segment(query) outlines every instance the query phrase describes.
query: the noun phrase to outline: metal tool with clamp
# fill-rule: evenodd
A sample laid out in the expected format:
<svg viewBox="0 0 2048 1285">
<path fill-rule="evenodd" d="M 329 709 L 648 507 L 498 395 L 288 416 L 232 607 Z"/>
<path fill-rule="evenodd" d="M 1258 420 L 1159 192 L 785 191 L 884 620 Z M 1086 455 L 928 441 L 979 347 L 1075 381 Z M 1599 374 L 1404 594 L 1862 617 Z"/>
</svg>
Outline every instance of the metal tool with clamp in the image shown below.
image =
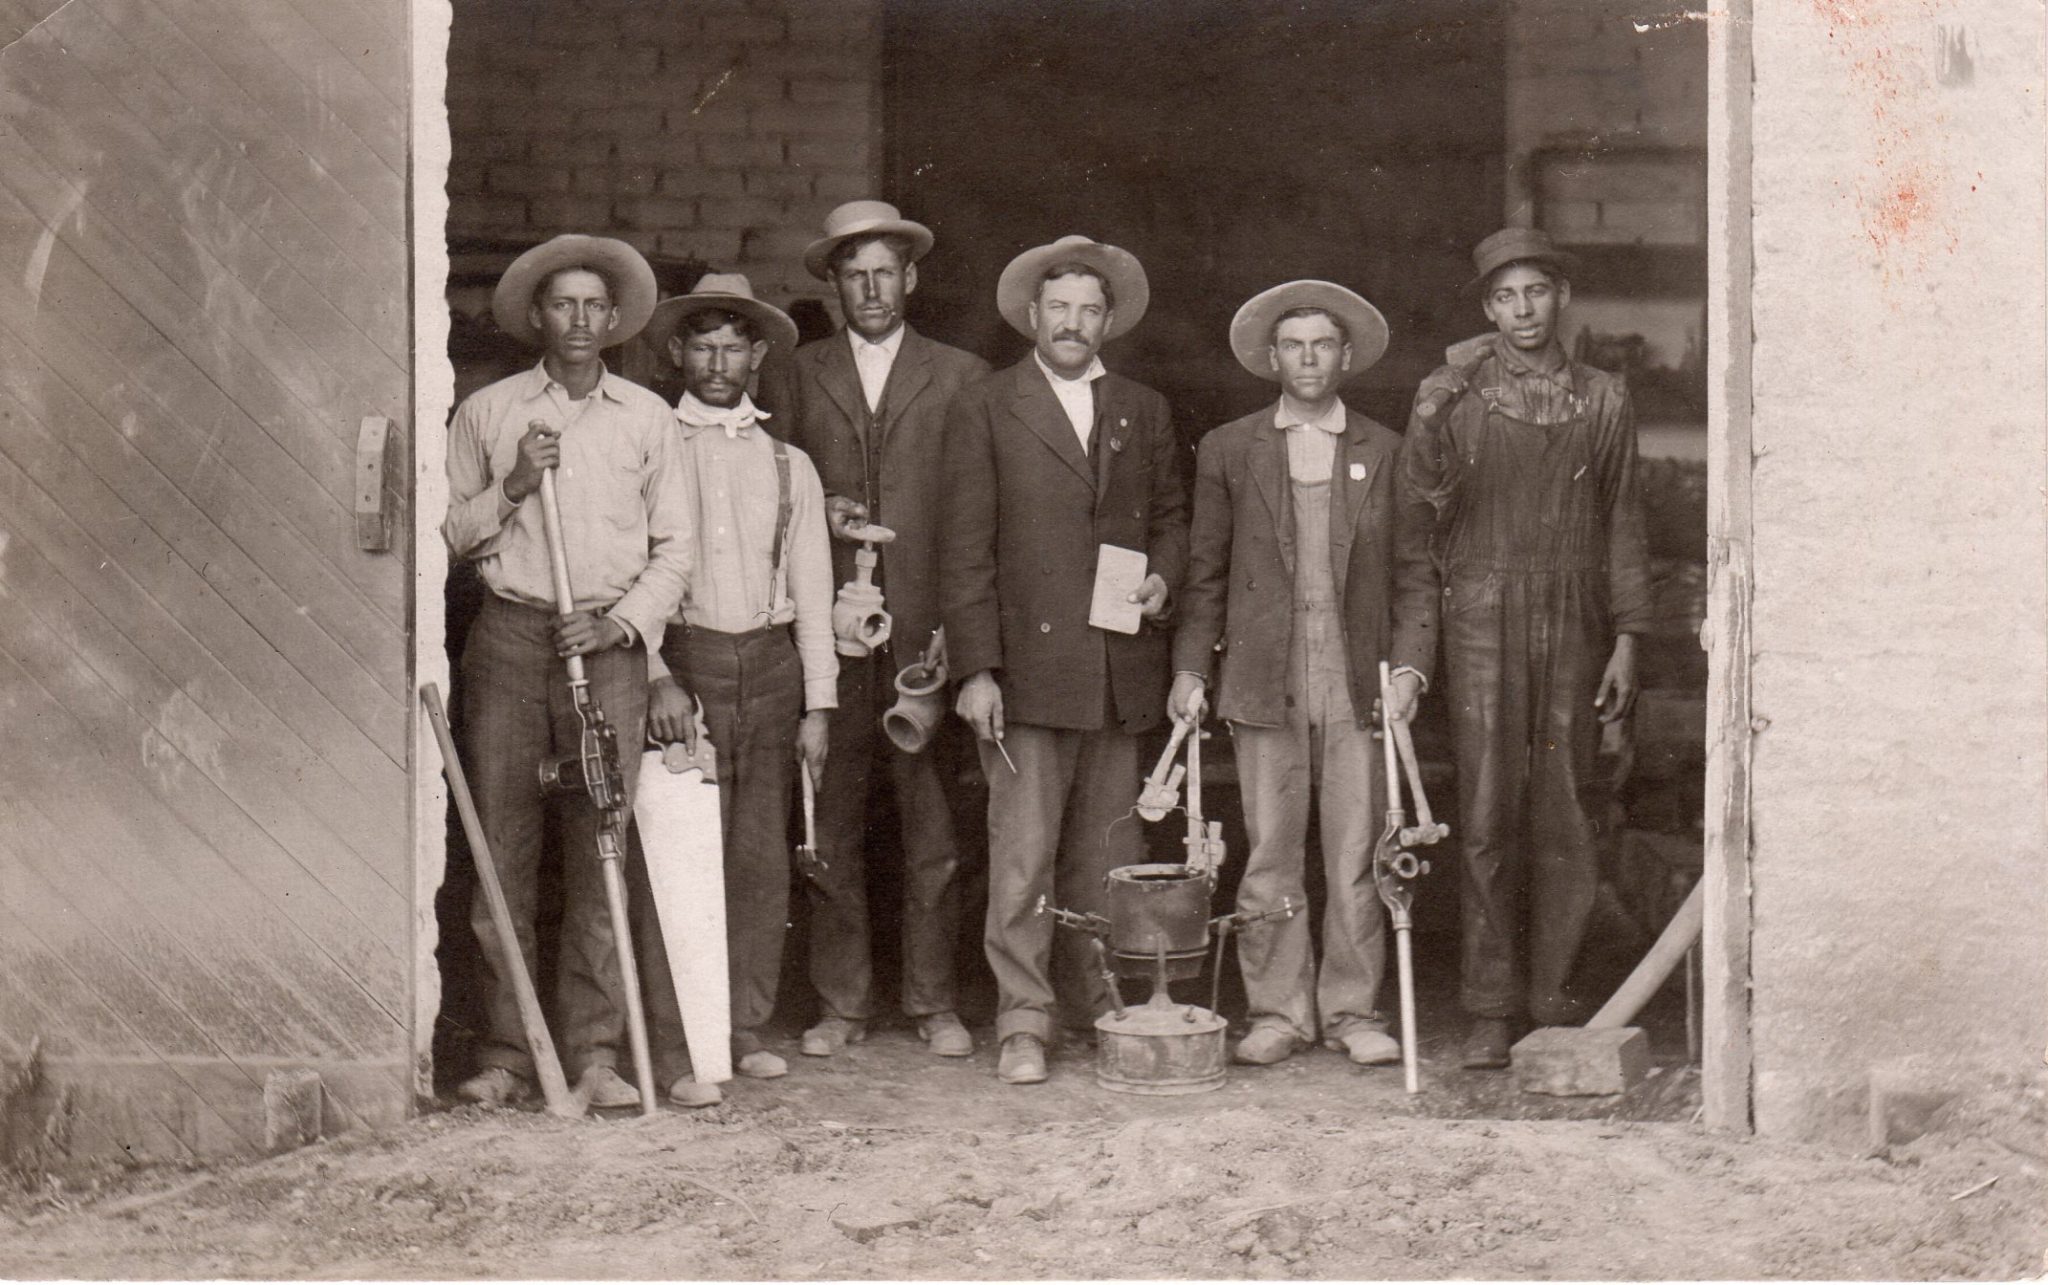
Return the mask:
<svg viewBox="0 0 2048 1285">
<path fill-rule="evenodd" d="M 597 849 L 621 970 L 629 1038 L 643 1114 L 651 1116 L 658 1112 L 649 1046 L 622 873 L 627 805 L 616 727 L 609 722 L 592 692 L 581 655 L 565 658 L 571 697 L 581 728 L 577 751 L 539 763 L 538 774 L 542 793 L 553 797 L 586 796 L 597 815 Z M 575 609 L 553 467 L 542 471 L 540 493 L 558 613 L 572 615 Z"/>
<path fill-rule="evenodd" d="M 1377 894 L 1386 907 L 1395 932 L 1405 1090 L 1411 1094 L 1420 1092 L 1411 940 L 1413 881 L 1430 869 L 1411 849 L 1433 845 L 1449 835 L 1449 827 L 1432 819 L 1408 722 L 1396 716 L 1389 665 L 1381 660 L 1379 667 L 1381 737 L 1387 796 L 1386 823 L 1373 855 L 1373 876 Z M 1410 827 L 1401 794 L 1401 779 L 1404 774 L 1415 802 L 1417 823 Z"/>
</svg>

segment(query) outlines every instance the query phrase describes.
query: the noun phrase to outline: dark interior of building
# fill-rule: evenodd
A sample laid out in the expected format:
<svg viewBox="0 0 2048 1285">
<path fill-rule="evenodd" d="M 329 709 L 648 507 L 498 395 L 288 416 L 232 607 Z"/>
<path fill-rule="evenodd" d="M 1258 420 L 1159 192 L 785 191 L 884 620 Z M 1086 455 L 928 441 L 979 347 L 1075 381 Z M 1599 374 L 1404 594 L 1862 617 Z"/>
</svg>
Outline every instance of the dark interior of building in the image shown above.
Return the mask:
<svg viewBox="0 0 2048 1285">
<path fill-rule="evenodd" d="M 1019 250 L 1073 230 L 1126 247 L 1145 264 L 1153 295 L 1145 323 L 1104 355 L 1116 368 L 1166 393 L 1189 453 L 1203 432 L 1271 400 L 1272 389 L 1230 361 L 1222 338 L 1238 302 L 1275 281 L 1316 276 L 1353 286 L 1380 307 L 1393 331 L 1387 357 L 1346 391 L 1350 404 L 1400 431 L 1416 385 L 1447 346 L 1485 328 L 1474 298 L 1463 292 L 1470 246 L 1504 220 L 1564 224 L 1568 198 L 1597 182 L 1661 190 L 1699 158 L 1597 130 L 1541 131 L 1513 118 L 1530 107 L 1514 14 L 1499 0 L 1423 0 L 1403 4 L 1188 0 L 1166 24 L 1156 3 L 978 5 L 952 0 L 889 0 L 883 15 L 881 192 L 937 233 L 909 311 L 919 329 L 1005 366 L 1025 350 L 989 304 L 1002 266 Z M 1583 966 L 1597 991 L 1625 976 L 1699 872 L 1704 666 L 1696 635 L 1704 605 L 1701 353 L 1689 330 L 1682 354 L 1656 335 L 1704 289 L 1704 241 L 1559 231 L 1585 248 L 1590 322 L 1576 340 L 1580 356 L 1627 372 L 1644 386 L 1645 487 L 1660 620 L 1644 649 L 1644 693 L 1630 738 L 1604 759 L 1615 780 L 1600 910 Z M 476 966 L 467 921 L 472 877 L 459 827 L 450 825 L 450 875 L 440 897 L 444 1010 L 436 1045 L 436 1080 L 446 1086 L 468 1073 Z M 1418 885 L 1417 964 L 1425 1050 L 1456 1039 L 1456 835 Z M 462 391 L 527 361 L 459 311 L 453 357 Z M 1661 1061 L 1682 1064 L 1699 1035 L 1676 980 L 1643 1017 Z M 1455 786 L 1441 713 L 1426 702 L 1419 737 L 1438 814 L 1454 815 Z M 1217 724 L 1205 762 L 1233 857 L 1247 850 L 1232 788 L 1227 728 Z M 815 1015 L 803 968 L 800 908 L 776 1022 L 793 1034 Z M 960 754 L 956 800 L 968 871 L 984 860 L 978 772 Z M 970 1024 L 989 1021 L 995 997 L 972 931 L 959 951 Z M 449 582 L 449 647 L 456 656 L 478 586 L 462 567 Z M 530 243 L 463 233 L 451 222 L 457 266 Z M 704 261 L 657 255 L 666 293 L 688 288 Z M 1149 828 L 1156 860 L 1179 860 L 1181 825 L 1178 816 Z M 885 921 L 875 943 L 879 984 L 891 986 L 895 943 Z M 969 873 L 964 923 L 977 924 L 986 882 Z M 1226 964 L 1223 1012 L 1242 1015 L 1234 968 Z M 871 844 L 891 843 L 886 806 L 873 813 Z M 1214 904 L 1228 906 L 1235 878 L 1226 870 Z M 1512 210 L 1510 192 L 1527 194 L 1535 209 Z M 456 131 L 456 160 L 477 143 Z M 830 324 L 812 304 L 811 327 Z"/>
</svg>

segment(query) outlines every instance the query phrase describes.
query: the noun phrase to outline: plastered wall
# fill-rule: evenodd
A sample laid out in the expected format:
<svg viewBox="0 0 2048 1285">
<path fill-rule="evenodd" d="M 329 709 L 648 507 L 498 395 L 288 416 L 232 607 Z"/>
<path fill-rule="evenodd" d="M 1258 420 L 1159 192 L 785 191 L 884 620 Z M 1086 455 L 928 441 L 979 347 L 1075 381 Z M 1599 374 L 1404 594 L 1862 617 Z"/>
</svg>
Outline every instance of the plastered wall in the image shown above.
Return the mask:
<svg viewBox="0 0 2048 1285">
<path fill-rule="evenodd" d="M 2048 878 L 2044 878 L 2044 570 L 2042 21 L 2040 7 L 1981 0 L 1944 3 L 1758 5 L 1754 30 L 1754 304 L 1753 903 L 1755 1117 L 1760 1132 L 1849 1142 L 1861 1136 L 1871 1069 L 1916 1057 L 1980 1084 L 2040 1063 L 2048 982 Z"/>
</svg>

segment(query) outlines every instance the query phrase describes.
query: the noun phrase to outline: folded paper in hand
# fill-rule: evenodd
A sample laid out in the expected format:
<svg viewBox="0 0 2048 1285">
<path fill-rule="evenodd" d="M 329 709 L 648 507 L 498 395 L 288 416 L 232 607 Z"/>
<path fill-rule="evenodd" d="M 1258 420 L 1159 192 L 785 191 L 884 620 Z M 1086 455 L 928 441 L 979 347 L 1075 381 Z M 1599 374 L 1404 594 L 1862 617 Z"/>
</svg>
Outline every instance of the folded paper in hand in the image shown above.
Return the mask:
<svg viewBox="0 0 2048 1285">
<path fill-rule="evenodd" d="M 1098 561 L 1092 596 L 1089 620 L 1091 626 L 1126 634 L 1138 634 L 1142 619 L 1141 605 L 1128 600 L 1146 580 L 1148 559 L 1145 553 L 1103 543 L 1098 550 Z"/>
</svg>

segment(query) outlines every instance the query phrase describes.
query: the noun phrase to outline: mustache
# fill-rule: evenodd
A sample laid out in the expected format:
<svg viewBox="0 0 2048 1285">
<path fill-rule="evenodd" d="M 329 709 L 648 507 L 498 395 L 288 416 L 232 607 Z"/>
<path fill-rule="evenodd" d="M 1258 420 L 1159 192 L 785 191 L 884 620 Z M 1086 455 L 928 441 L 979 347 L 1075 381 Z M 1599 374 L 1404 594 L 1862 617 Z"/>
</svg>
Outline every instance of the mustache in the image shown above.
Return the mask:
<svg viewBox="0 0 2048 1285">
<path fill-rule="evenodd" d="M 1082 333 L 1076 330 L 1066 330 L 1055 333 L 1052 337 L 1053 343 L 1065 340 L 1070 340 L 1084 344 L 1088 342 L 1087 337 Z"/>
</svg>

